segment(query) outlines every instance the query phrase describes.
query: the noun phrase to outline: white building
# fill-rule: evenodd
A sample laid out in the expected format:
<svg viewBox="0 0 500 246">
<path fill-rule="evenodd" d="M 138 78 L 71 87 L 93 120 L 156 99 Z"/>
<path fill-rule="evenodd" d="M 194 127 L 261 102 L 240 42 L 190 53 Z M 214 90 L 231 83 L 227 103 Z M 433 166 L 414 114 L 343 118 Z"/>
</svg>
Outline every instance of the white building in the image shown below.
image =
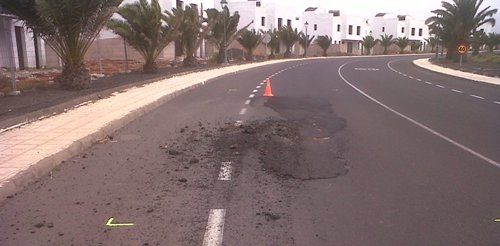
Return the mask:
<svg viewBox="0 0 500 246">
<path fill-rule="evenodd" d="M 45 56 L 44 41 L 40 38 L 34 38 L 32 32 L 26 29 L 21 21 L 16 20 L 14 16 L 9 15 L 5 13 L 0 9 L 0 67 L 9 68 L 13 65 L 17 69 L 40 68 L 45 66 Z"/>
<path fill-rule="evenodd" d="M 272 1 L 246 0 L 230 0 L 228 3 L 228 8 L 231 13 L 238 12 L 240 15 L 240 21 L 238 27 L 240 29 L 251 23 L 248 29 L 253 29 L 257 31 L 261 30 L 266 31 L 272 29 L 277 29 L 283 26 L 290 26 L 294 29 L 301 30 L 303 21 L 302 23 L 300 16 L 300 10 L 291 8 L 287 5 L 281 2 Z M 221 7 L 218 0 L 215 0 L 214 3 L 217 9 L 221 10 Z"/>
<path fill-rule="evenodd" d="M 371 20 L 372 30 L 372 34 L 375 38 L 379 38 L 385 34 L 394 36 L 394 38 L 400 38 L 405 37 L 412 41 L 419 41 L 423 43 L 422 49 L 424 49 L 427 43 L 426 41 L 429 37 L 429 29 L 424 20 L 418 20 L 408 15 L 396 15 L 388 13 L 379 13 Z"/>
<path fill-rule="evenodd" d="M 351 54 L 352 53 L 357 53 L 362 49 L 361 42 L 364 37 L 370 34 L 370 27 L 366 18 L 345 13 L 338 10 L 331 10 L 327 11 L 316 7 L 310 7 L 303 12 L 302 19 L 304 23 L 308 22 L 308 35 L 317 37 L 326 35 L 332 38 L 332 44 L 337 44 L 341 45 L 341 51 Z M 305 26 L 302 30 L 305 32 Z"/>
</svg>

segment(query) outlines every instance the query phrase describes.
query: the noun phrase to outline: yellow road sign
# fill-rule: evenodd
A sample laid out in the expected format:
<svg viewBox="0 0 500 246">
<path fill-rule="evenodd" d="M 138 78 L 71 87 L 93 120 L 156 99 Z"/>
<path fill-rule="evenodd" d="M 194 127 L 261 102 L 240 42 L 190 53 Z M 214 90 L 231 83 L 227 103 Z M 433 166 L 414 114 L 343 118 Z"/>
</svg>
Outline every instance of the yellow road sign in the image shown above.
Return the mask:
<svg viewBox="0 0 500 246">
<path fill-rule="evenodd" d="M 467 53 L 468 49 L 468 47 L 466 45 L 462 44 L 458 46 L 457 50 L 459 54 L 463 54 Z"/>
</svg>

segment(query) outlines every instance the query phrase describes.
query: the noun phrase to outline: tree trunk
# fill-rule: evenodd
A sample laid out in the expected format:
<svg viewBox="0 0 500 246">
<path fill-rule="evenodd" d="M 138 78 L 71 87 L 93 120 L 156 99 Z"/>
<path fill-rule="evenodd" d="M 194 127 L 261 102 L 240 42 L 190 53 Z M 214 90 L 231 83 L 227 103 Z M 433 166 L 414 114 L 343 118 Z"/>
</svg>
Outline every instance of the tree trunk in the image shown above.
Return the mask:
<svg viewBox="0 0 500 246">
<path fill-rule="evenodd" d="M 327 51 L 329 49 L 323 49 L 323 56 L 326 57 L 328 56 Z"/>
<path fill-rule="evenodd" d="M 189 67 L 190 66 L 196 66 L 196 59 L 193 55 L 189 55 L 187 56 L 186 56 L 183 62 L 183 66 Z"/>
<path fill-rule="evenodd" d="M 287 47 L 286 52 L 284 54 L 284 58 L 291 58 L 291 48 Z"/>
<path fill-rule="evenodd" d="M 385 56 L 388 52 L 387 46 L 384 46 L 384 50 L 383 53 Z"/>
<path fill-rule="evenodd" d="M 220 65 L 221 64 L 225 61 L 224 60 L 225 47 L 222 47 L 225 45 L 220 45 L 219 50 L 218 48 L 217 61 Z"/>
<path fill-rule="evenodd" d="M 158 67 L 155 61 L 146 61 L 146 62 L 143 66 L 143 73 L 157 73 L 158 71 Z"/>
<path fill-rule="evenodd" d="M 74 90 L 80 90 L 90 88 L 91 81 L 91 77 L 88 68 L 87 70 L 83 64 L 80 65 L 66 66 L 63 67 L 62 74 L 55 78 L 55 82 L 59 84 L 63 89 Z"/>
</svg>

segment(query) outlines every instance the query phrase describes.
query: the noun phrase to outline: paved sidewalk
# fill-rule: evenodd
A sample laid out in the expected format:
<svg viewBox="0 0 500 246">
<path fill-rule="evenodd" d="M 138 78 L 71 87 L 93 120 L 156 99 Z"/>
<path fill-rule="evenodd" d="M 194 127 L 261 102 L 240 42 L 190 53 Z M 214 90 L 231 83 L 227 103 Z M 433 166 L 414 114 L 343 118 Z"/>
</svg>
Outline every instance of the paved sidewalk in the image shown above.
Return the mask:
<svg viewBox="0 0 500 246">
<path fill-rule="evenodd" d="M 122 92 L 113 93 L 111 97 L 94 102 L 51 117 L 0 133 L 0 201 L 20 190 L 30 183 L 49 173 L 55 167 L 65 160 L 77 154 L 94 143 L 145 113 L 152 110 L 169 99 L 186 90 L 202 85 L 209 80 L 219 76 L 261 66 L 285 62 L 291 60 L 276 60 L 266 62 L 232 66 L 170 78 L 139 87 L 134 87 Z"/>
<path fill-rule="evenodd" d="M 430 59 L 425 58 L 427 59 L 422 59 L 414 60 L 413 63 L 418 66 L 432 71 L 461 78 L 463 78 L 475 81 L 487 83 L 496 85 L 500 85 L 500 78 L 489 77 L 487 76 L 464 72 L 453 69 L 447 68 L 432 64 L 429 60 Z"/>
</svg>

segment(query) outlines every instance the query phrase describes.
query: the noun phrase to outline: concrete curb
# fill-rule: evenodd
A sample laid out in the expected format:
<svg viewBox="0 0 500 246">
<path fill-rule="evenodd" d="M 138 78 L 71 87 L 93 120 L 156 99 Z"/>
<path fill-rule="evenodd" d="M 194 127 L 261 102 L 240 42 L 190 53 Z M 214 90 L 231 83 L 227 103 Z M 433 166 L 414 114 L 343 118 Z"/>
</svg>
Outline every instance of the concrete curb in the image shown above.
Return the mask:
<svg viewBox="0 0 500 246">
<path fill-rule="evenodd" d="M 413 61 L 413 64 L 421 68 L 429 70 L 434 72 L 451 76 L 470 80 L 478 82 L 481 82 L 496 85 L 500 85 L 500 78 L 490 77 L 482 75 L 460 71 L 435 65 L 429 62 L 429 59 L 425 58 L 426 59 L 418 59 Z"/>
</svg>

